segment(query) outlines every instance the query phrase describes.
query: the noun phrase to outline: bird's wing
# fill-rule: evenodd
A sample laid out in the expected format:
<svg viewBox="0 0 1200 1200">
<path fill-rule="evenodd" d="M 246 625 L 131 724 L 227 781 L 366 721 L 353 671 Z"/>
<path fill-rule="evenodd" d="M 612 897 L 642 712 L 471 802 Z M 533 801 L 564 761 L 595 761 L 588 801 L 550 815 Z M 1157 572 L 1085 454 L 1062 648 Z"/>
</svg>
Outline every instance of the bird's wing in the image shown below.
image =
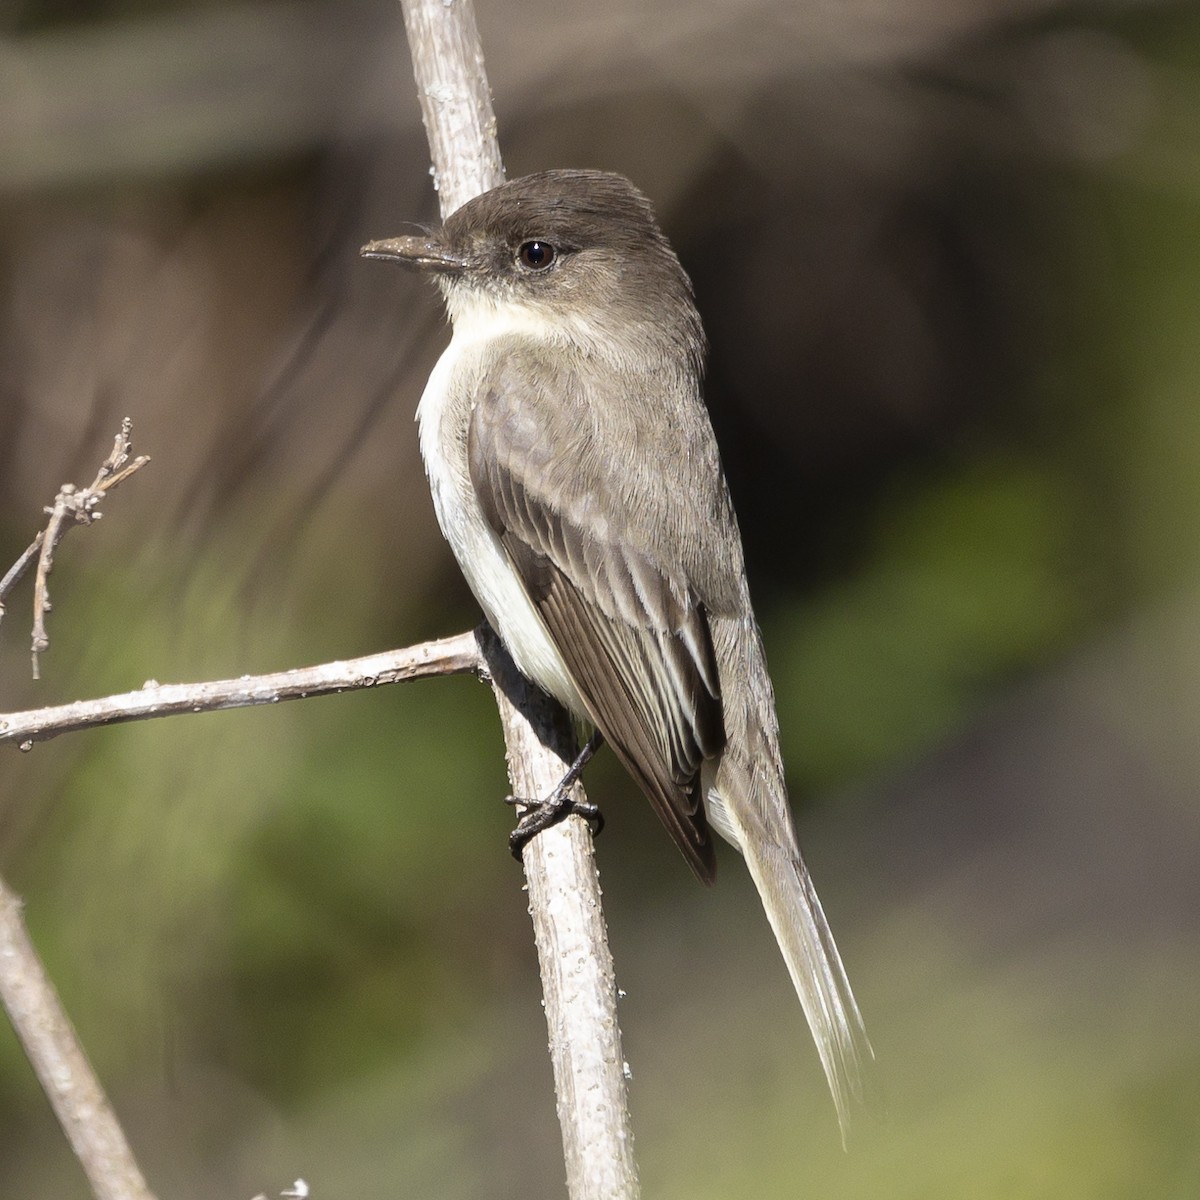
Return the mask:
<svg viewBox="0 0 1200 1200">
<path fill-rule="evenodd" d="M 715 877 L 715 861 L 698 782 L 701 762 L 721 752 L 725 737 L 719 682 L 707 615 L 680 568 L 672 569 L 637 536 L 637 521 L 654 518 L 622 447 L 615 445 L 585 396 L 586 378 L 513 353 L 495 361 L 485 374 L 467 434 L 470 477 L 481 506 L 564 661 L 592 720 L 644 791 L 696 874 L 706 883 Z"/>
</svg>

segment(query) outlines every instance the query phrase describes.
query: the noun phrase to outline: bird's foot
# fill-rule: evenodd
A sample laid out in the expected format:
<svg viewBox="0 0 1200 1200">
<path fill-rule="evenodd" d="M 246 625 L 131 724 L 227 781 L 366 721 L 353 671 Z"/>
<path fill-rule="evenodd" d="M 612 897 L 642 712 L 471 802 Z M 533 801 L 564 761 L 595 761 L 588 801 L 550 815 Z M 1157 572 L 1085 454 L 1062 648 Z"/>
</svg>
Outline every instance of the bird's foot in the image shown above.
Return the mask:
<svg viewBox="0 0 1200 1200">
<path fill-rule="evenodd" d="M 525 847 L 537 834 L 572 815 L 579 815 L 589 822 L 593 837 L 598 836 L 604 825 L 604 817 L 596 804 L 575 802 L 560 785 L 544 800 L 534 800 L 518 797 L 506 796 L 506 803 L 527 809 L 509 836 L 509 846 L 514 858 L 521 862 Z"/>
<path fill-rule="evenodd" d="M 582 773 L 584 767 L 604 740 L 598 730 L 589 740 L 553 791 L 543 800 L 509 796 L 504 800 L 508 804 L 526 809 L 509 837 L 510 850 L 518 862 L 522 860 L 524 848 L 537 834 L 572 815 L 579 815 L 589 823 L 593 838 L 599 835 L 604 826 L 604 818 L 597 805 L 574 800 L 570 793 Z"/>
</svg>

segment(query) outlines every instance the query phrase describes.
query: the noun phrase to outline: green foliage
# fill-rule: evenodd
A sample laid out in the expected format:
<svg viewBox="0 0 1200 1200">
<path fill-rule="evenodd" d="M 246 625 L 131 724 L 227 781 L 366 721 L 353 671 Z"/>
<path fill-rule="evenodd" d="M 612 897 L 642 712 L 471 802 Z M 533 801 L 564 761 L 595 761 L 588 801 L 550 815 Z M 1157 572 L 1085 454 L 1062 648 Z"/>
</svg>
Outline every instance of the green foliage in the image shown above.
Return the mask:
<svg viewBox="0 0 1200 1200">
<path fill-rule="evenodd" d="M 878 527 L 858 571 L 771 622 L 768 640 L 790 773 L 807 788 L 825 787 L 915 755 L 962 723 L 998 685 L 1073 645 L 1093 606 L 1088 574 L 1072 558 L 1082 524 L 1083 495 L 1057 464 L 1009 457 L 969 463 L 955 475 L 898 486 L 881 508 Z"/>
</svg>

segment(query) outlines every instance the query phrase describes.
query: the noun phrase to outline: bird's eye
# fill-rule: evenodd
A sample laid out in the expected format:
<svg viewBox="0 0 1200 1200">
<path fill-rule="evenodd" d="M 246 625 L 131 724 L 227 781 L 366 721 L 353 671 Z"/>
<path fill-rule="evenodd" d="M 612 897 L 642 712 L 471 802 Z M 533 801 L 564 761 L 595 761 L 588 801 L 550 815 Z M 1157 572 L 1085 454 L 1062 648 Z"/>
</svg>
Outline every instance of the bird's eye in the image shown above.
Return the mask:
<svg viewBox="0 0 1200 1200">
<path fill-rule="evenodd" d="M 531 270 L 538 271 L 545 270 L 556 260 L 556 249 L 550 244 L 543 241 L 534 240 L 522 243 L 518 250 L 518 261 L 525 267 Z"/>
</svg>

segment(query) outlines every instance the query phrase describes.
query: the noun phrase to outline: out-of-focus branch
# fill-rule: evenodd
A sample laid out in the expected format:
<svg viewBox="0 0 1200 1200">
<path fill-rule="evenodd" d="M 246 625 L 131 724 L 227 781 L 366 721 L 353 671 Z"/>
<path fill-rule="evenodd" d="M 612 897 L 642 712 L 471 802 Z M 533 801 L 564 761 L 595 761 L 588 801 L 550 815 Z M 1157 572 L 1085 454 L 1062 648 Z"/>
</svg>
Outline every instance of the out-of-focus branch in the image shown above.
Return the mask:
<svg viewBox="0 0 1200 1200">
<path fill-rule="evenodd" d="M 0 999 L 98 1200 L 154 1200 L 138 1168 L 127 1141 L 25 929 L 19 899 L 0 878 Z"/>
<path fill-rule="evenodd" d="M 569 1190 L 572 1200 L 633 1200 L 639 1193 L 616 1004 L 616 990 L 589 830 L 581 818 L 574 816 L 538 834 L 525 848 L 523 858 L 537 946 Z M 444 217 L 477 194 L 502 182 L 503 174 L 482 50 L 470 0 L 402 0 L 413 65 Z M 497 640 L 483 639 L 504 730 L 511 783 L 516 796 L 543 797 L 555 787 L 574 756 L 576 745 L 570 722 L 560 708 L 522 678 Z"/>
<path fill-rule="evenodd" d="M 0 877 L 0 1000 L 86 1176 L 97 1200 L 153 1200 L 123 1132 L 25 929 L 20 900 Z M 58 542 L 72 524 L 91 524 L 102 516 L 97 507 L 108 493 L 149 461 L 145 456 L 131 460 L 131 421 L 126 417 L 109 453 L 90 485 L 82 490 L 68 483 L 61 488 L 52 507 L 46 509 L 50 521 L 0 580 L 0 617 L 4 600 L 36 560 L 32 649 L 34 678 L 38 678 L 38 655 L 50 645 L 44 620 L 51 607 L 47 582 Z"/>
<path fill-rule="evenodd" d="M 0 619 L 4 614 L 4 601 L 36 557 L 37 565 L 33 607 L 34 616 L 31 646 L 33 679 L 39 679 L 39 655 L 50 646 L 45 619 L 51 608 L 47 579 L 53 567 L 55 549 L 66 531 L 73 524 L 90 525 L 103 516 L 98 507 L 108 493 L 150 461 L 147 455 L 130 460 L 132 421 L 126 416 L 111 451 L 88 487 L 81 489 L 69 483 L 62 486 L 52 507 L 45 508 L 49 521 L 0 581 Z"/>
<path fill-rule="evenodd" d="M 24 575 L 29 566 L 37 555 L 40 549 L 44 538 L 45 530 L 41 530 L 0 580 L 0 621 L 6 612 L 5 600 L 8 595 Z"/>
</svg>

